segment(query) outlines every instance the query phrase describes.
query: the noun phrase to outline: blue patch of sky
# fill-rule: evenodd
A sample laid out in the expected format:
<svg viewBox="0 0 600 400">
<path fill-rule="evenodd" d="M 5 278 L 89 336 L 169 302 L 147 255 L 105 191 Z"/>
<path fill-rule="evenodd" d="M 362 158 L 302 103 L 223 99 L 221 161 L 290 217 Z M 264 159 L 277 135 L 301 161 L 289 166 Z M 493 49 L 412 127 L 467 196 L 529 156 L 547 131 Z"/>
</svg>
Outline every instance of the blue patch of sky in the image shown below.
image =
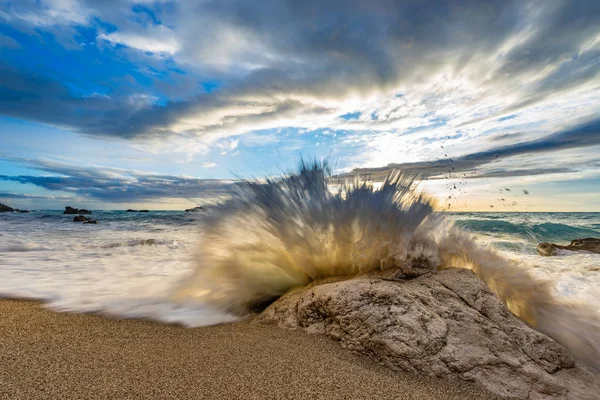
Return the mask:
<svg viewBox="0 0 600 400">
<path fill-rule="evenodd" d="M 209 80 L 201 83 L 201 85 L 205 93 L 211 93 L 217 90 L 221 87 L 223 83 L 221 81 L 213 80 Z"/>
<path fill-rule="evenodd" d="M 513 115 L 509 115 L 498 119 L 499 122 L 513 119 L 519 116 L 517 115 L 519 114 L 511 114 Z"/>
<path fill-rule="evenodd" d="M 161 20 L 157 16 L 153 10 L 143 5 L 139 4 L 134 4 L 132 10 L 135 14 L 135 18 L 132 18 L 133 20 L 142 24 L 146 25 L 145 18 L 149 18 L 155 25 L 161 24 Z"/>
<path fill-rule="evenodd" d="M 401 134 L 406 135 L 425 130 L 427 130 L 445 126 L 449 120 L 447 117 L 434 117 L 429 120 L 430 124 L 415 127 L 408 128 Z M 424 117 L 428 117 L 427 113 Z"/>
<path fill-rule="evenodd" d="M 378 115 L 377 111 L 376 111 L 372 113 L 371 116 L 371 120 L 374 120 L 375 121 L 379 119 L 379 115 Z"/>
<path fill-rule="evenodd" d="M 361 112 L 357 111 L 358 112 L 353 112 L 342 115 L 341 115 L 338 117 L 347 121 L 350 120 L 358 120 L 362 114 Z"/>
</svg>

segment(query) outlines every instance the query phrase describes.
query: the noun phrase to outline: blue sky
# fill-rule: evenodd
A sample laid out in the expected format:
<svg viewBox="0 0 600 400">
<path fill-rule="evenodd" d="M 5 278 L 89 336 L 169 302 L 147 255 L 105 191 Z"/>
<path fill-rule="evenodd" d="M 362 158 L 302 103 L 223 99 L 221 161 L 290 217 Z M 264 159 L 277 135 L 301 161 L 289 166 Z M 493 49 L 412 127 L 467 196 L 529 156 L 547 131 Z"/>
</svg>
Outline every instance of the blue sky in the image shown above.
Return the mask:
<svg viewBox="0 0 600 400">
<path fill-rule="evenodd" d="M 103 208 L 184 208 L 223 196 L 235 179 L 275 175 L 295 168 L 301 157 L 331 160 L 336 174 L 358 174 L 382 177 L 395 167 L 420 176 L 422 188 L 440 200 L 440 207 L 458 210 L 571 211 L 600 211 L 600 3 L 596 1 L 465 1 L 398 2 L 390 0 L 307 1 L 61 0 L 0 0 L 0 201 L 22 208 L 60 208 L 67 204 Z M 515 190 L 498 195 L 506 186 Z"/>
</svg>

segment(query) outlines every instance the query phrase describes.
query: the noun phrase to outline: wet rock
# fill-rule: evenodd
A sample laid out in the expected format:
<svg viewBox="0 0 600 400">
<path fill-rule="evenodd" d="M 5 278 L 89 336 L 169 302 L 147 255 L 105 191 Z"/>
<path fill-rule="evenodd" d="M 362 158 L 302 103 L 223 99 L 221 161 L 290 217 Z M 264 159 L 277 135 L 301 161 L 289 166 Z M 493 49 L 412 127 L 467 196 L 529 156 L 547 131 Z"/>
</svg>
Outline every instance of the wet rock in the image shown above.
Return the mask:
<svg viewBox="0 0 600 400">
<path fill-rule="evenodd" d="M 594 238 L 584 238 L 582 239 L 576 239 L 572 241 L 569 245 L 560 245 L 552 243 L 544 242 L 540 243 L 537 247 L 537 251 L 539 255 L 546 256 L 555 256 L 560 254 L 560 250 L 577 251 L 586 251 L 594 253 L 600 254 L 600 239 Z"/>
<path fill-rule="evenodd" d="M 0 212 L 13 212 L 16 210 L 4 204 L 0 203 Z"/>
<path fill-rule="evenodd" d="M 193 208 L 187 209 L 183 210 L 186 212 L 196 212 L 203 211 L 203 207 L 202 206 L 198 206 Z"/>
<path fill-rule="evenodd" d="M 78 215 L 73 218 L 73 222 L 83 222 L 90 221 L 91 219 L 82 215 Z"/>
<path fill-rule="evenodd" d="M 68 206 L 66 206 L 64 211 L 63 214 L 92 214 L 92 211 L 84 209 L 79 209 Z"/>
<path fill-rule="evenodd" d="M 19 213 L 29 213 L 29 211 L 27 210 L 18 210 Z"/>
<path fill-rule="evenodd" d="M 84 220 L 83 224 L 98 224 L 98 221 L 94 219 L 89 219 L 85 221 Z"/>
<path fill-rule="evenodd" d="M 370 274 L 343 281 L 326 282 L 291 291 L 277 300 L 258 316 L 256 323 L 272 323 L 287 329 L 302 329 L 310 333 L 326 335 L 350 351 L 373 358 L 391 369 L 402 370 L 447 379 L 460 379 L 477 382 L 492 393 L 508 398 L 523 399 L 595 399 L 600 390 L 600 378 L 585 367 L 575 362 L 566 349 L 550 338 L 534 330 L 513 315 L 493 292 L 468 269 L 450 269 L 445 271 L 431 272 L 408 280 L 382 274 Z"/>
<path fill-rule="evenodd" d="M 138 210 L 131 209 L 127 209 L 126 212 L 138 212 Z"/>
</svg>

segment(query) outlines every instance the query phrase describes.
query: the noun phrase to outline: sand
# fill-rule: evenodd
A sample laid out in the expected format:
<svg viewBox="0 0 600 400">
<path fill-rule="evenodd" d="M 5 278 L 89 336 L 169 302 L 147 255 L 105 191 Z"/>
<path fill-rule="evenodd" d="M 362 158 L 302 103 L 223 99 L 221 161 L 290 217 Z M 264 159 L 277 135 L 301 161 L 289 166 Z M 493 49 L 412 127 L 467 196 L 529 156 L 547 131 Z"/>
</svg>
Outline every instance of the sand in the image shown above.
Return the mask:
<svg viewBox="0 0 600 400">
<path fill-rule="evenodd" d="M 389 370 L 365 358 L 352 355 L 327 338 L 245 322 L 193 329 L 138 320 L 117 320 L 95 315 L 55 313 L 34 302 L 0 300 L 0 399 L 118 399 L 123 398 L 222 399 L 489 399 L 493 397 L 472 384 L 438 380 Z"/>
</svg>

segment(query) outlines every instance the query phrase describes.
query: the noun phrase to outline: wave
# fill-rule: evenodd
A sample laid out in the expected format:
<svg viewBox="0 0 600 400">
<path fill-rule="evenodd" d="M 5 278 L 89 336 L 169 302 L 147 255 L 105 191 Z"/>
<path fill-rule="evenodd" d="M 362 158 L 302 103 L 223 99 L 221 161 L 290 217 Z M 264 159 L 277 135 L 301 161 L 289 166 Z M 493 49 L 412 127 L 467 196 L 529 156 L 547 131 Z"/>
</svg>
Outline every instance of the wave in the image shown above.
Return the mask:
<svg viewBox="0 0 600 400">
<path fill-rule="evenodd" d="M 600 231 L 588 228 L 574 226 L 566 224 L 549 222 L 537 224 L 517 224 L 506 221 L 495 219 L 470 219 L 456 221 L 456 225 L 466 231 L 488 234 L 505 234 L 511 236 L 520 238 L 536 244 L 540 242 L 550 241 L 559 242 L 569 242 L 575 238 L 586 237 L 600 237 Z"/>
<path fill-rule="evenodd" d="M 195 270 L 172 291 L 171 301 L 197 301 L 215 306 L 229 313 L 243 315 L 259 304 L 279 296 L 291 288 L 322 278 L 334 276 L 350 276 L 379 269 L 398 268 L 407 273 L 414 267 L 438 269 L 452 267 L 470 268 L 505 301 L 511 311 L 531 325 L 568 347 L 580 358 L 600 367 L 600 321 L 598 315 L 585 305 L 570 303 L 556 295 L 551 281 L 531 274 L 527 266 L 504 258 L 492 248 L 477 245 L 468 233 L 461 230 L 441 214 L 434 212 L 434 204 L 429 198 L 416 192 L 414 181 L 395 172 L 378 189 L 358 181 L 338 183 L 338 192 L 330 192 L 328 184 L 329 173 L 326 165 L 302 163 L 299 173 L 264 183 L 246 181 L 241 184 L 233 198 L 212 209 L 202 221 L 203 240 L 197 254 Z M 514 231 L 514 226 L 495 221 L 500 226 Z"/>
</svg>

